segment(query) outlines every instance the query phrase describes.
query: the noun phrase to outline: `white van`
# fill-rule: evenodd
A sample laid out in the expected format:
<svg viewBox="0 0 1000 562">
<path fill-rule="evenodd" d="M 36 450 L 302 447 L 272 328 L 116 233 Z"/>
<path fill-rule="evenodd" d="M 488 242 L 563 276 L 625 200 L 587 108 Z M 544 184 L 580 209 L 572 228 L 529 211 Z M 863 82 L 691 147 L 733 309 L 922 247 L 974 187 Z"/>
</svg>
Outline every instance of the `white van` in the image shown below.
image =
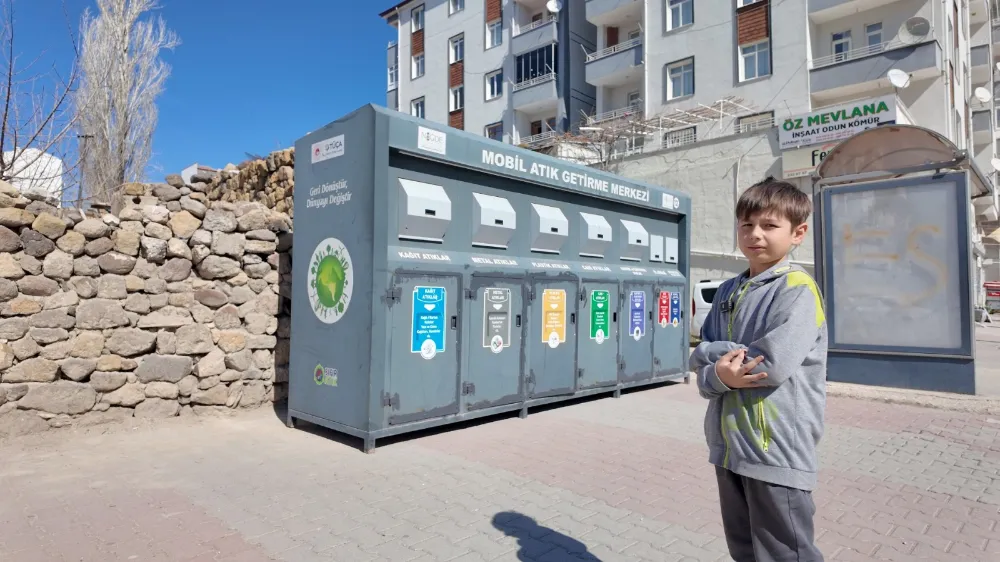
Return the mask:
<svg viewBox="0 0 1000 562">
<path fill-rule="evenodd" d="M 691 334 L 697 337 L 701 338 L 701 329 L 708 315 L 712 308 L 712 303 L 718 289 L 725 280 L 703 280 L 696 283 L 693 288 L 691 322 Z"/>
</svg>

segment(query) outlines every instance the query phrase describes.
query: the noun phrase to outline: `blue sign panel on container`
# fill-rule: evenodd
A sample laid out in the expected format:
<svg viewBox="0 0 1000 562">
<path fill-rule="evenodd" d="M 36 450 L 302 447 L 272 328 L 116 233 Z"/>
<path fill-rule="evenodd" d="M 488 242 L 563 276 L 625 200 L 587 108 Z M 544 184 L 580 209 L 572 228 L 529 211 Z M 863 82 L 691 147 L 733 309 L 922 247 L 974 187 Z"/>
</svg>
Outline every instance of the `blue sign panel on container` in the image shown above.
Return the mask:
<svg viewBox="0 0 1000 562">
<path fill-rule="evenodd" d="M 639 340 L 646 333 L 646 305 L 645 303 L 646 295 L 645 291 L 631 291 L 630 296 L 630 316 L 629 332 L 635 340 Z"/>
<path fill-rule="evenodd" d="M 412 295 L 412 318 L 411 353 L 418 353 L 425 359 L 431 359 L 439 352 L 445 352 L 446 289 L 442 287 L 416 286 Z"/>
<path fill-rule="evenodd" d="M 671 292 L 671 299 L 670 322 L 675 327 L 679 325 L 681 312 L 680 303 L 681 292 Z"/>
</svg>

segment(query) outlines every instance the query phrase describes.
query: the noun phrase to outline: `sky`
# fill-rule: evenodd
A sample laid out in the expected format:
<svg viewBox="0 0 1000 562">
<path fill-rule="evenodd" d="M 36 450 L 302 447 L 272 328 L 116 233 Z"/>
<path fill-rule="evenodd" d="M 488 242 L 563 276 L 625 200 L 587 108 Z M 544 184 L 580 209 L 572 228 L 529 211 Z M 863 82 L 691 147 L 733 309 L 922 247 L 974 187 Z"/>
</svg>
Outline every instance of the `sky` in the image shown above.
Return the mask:
<svg viewBox="0 0 1000 562">
<path fill-rule="evenodd" d="M 275 150 L 291 147 L 298 138 L 368 103 L 386 104 L 386 48 L 396 31 L 377 15 L 394 4 L 396 0 L 160 0 L 159 14 L 182 41 L 178 47 L 160 56 L 173 68 L 159 99 L 159 115 L 147 180 L 160 182 L 167 173 L 178 173 L 193 162 L 218 168 L 247 159 L 246 152 L 264 155 Z M 67 69 L 73 57 L 70 29 L 78 36 L 81 17 L 85 9 L 95 10 L 95 0 L 12 0 L 15 12 L 15 51 L 26 60 L 38 60 L 34 69 Z"/>
</svg>

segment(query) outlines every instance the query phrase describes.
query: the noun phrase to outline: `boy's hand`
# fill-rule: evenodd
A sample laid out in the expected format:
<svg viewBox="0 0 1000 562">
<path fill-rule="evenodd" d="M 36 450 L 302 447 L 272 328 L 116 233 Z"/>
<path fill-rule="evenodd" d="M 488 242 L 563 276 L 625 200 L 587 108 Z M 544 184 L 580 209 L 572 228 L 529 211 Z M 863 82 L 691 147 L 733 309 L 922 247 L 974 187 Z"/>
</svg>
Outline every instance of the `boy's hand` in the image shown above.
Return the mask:
<svg viewBox="0 0 1000 562">
<path fill-rule="evenodd" d="M 738 349 L 729 352 L 723 356 L 715 363 L 716 375 L 728 388 L 746 388 L 753 387 L 755 382 L 767 377 L 767 373 L 749 373 L 763 360 L 763 356 L 759 356 L 744 363 L 746 349 Z"/>
</svg>

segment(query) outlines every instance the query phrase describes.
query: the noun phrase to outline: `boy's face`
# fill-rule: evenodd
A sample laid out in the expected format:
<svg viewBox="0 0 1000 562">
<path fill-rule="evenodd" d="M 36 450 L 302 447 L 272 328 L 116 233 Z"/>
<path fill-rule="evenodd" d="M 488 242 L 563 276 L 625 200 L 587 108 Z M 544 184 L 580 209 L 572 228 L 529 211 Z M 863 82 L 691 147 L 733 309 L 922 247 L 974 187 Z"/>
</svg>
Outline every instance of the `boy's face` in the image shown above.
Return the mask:
<svg viewBox="0 0 1000 562">
<path fill-rule="evenodd" d="M 747 257 L 751 267 L 751 273 L 755 275 L 769 268 L 786 257 L 793 247 L 801 244 L 808 229 L 807 223 L 795 226 L 786 218 L 777 213 L 771 212 L 761 212 L 738 221 L 738 237 L 740 250 Z"/>
</svg>

